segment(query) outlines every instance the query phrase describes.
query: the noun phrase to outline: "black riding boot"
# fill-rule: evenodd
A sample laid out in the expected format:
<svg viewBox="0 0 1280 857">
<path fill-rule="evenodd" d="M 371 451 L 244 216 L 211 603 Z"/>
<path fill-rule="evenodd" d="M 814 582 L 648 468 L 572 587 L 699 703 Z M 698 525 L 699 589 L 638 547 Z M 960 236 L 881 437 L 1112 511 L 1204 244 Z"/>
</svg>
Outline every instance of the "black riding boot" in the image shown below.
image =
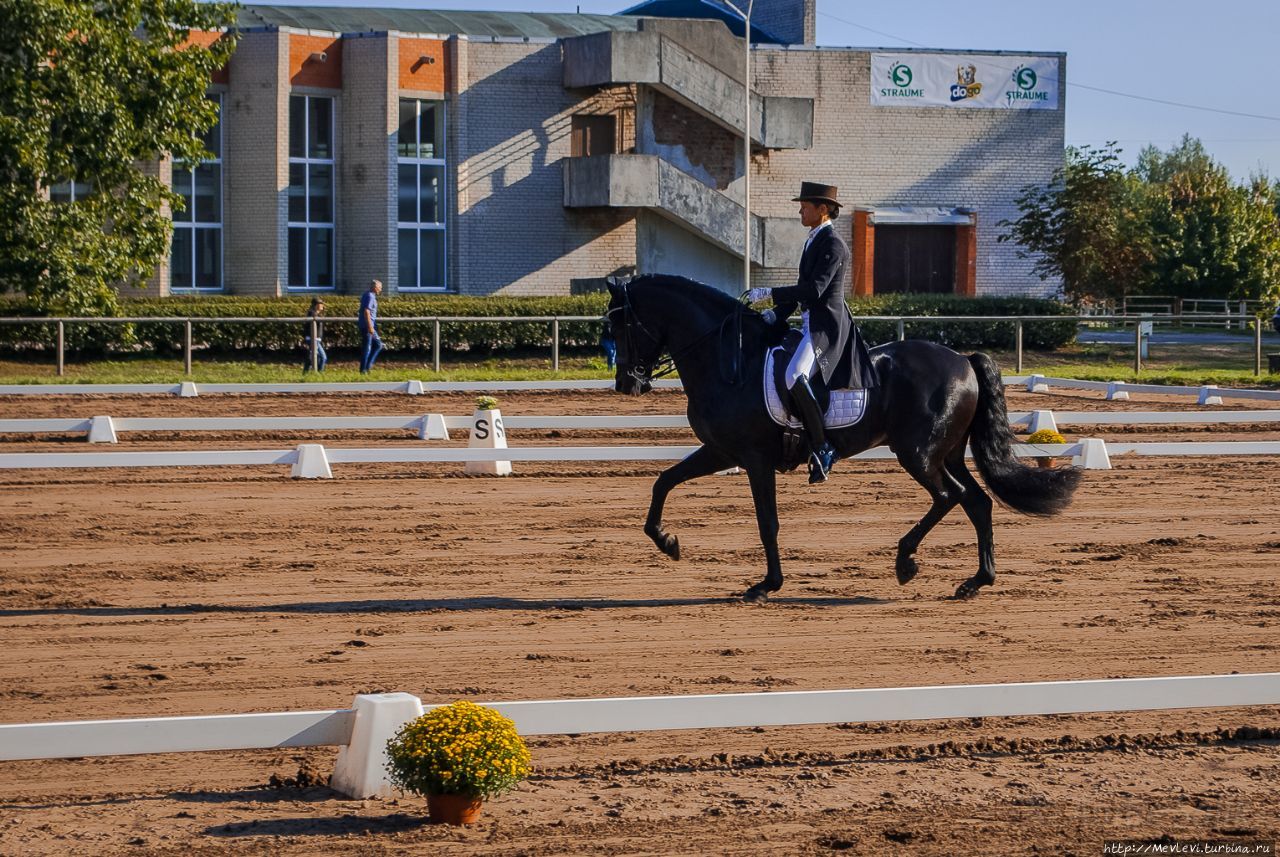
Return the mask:
<svg viewBox="0 0 1280 857">
<path fill-rule="evenodd" d="M 790 390 L 792 402 L 796 412 L 804 426 L 809 439 L 811 451 L 809 466 L 809 484 L 815 484 L 825 482 L 835 460 L 836 452 L 826 440 L 823 415 L 807 378 L 801 376 Z"/>
</svg>

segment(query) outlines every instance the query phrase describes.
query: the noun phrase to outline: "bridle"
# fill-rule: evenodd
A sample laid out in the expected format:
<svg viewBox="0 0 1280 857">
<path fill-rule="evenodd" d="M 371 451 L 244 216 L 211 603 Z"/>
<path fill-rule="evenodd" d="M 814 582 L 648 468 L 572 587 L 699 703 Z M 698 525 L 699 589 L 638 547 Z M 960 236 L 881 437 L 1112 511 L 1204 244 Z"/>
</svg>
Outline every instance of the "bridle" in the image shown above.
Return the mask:
<svg viewBox="0 0 1280 857">
<path fill-rule="evenodd" d="M 640 318 L 632 303 L 628 281 L 620 284 L 622 304 L 607 310 L 604 317 L 611 322 L 614 313 L 622 313 L 621 327 L 626 348 L 626 357 L 633 361 L 625 373 L 643 387 L 650 386 L 654 379 L 661 378 L 674 372 L 676 359 L 686 354 L 712 335 L 718 333 L 722 346 L 727 327 L 736 341 L 737 348 L 730 349 L 730 364 L 727 374 L 723 360 L 720 367 L 723 379 L 734 385 L 740 383 L 742 370 L 741 349 L 741 318 L 744 306 L 741 302 L 717 325 L 713 326 L 677 351 L 664 355 L 666 348 L 665 339 L 651 330 Z M 636 347 L 636 329 L 655 346 L 654 357 L 647 361 L 634 360 L 639 353 Z"/>
</svg>

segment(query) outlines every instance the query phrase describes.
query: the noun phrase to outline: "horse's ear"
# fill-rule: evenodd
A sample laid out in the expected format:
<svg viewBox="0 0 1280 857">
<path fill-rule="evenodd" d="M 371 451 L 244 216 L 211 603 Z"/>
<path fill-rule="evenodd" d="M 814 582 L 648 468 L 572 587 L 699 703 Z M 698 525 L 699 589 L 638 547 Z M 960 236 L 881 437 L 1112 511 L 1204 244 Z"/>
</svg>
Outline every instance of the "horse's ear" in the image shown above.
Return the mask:
<svg viewBox="0 0 1280 857">
<path fill-rule="evenodd" d="M 621 286 L 615 277 L 610 276 L 606 278 L 606 283 L 610 296 L 615 299 L 619 297 L 621 293 Z"/>
</svg>

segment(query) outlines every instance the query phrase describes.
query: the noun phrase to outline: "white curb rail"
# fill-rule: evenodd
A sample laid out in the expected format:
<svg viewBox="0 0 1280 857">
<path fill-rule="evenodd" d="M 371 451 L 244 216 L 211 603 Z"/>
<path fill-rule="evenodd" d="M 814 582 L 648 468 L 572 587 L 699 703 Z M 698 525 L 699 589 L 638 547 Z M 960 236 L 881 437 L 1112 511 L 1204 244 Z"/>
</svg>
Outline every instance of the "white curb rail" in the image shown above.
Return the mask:
<svg viewBox="0 0 1280 857">
<path fill-rule="evenodd" d="M 501 702 L 485 703 L 511 718 L 522 736 L 896 721 L 1270 705 L 1280 704 L 1280 673 L 1245 674 L 764 693 Z M 353 709 L 326 711 L 0 725 L 0 761 L 51 759 L 140 754 L 336 745 L 341 747 L 331 786 L 355 799 L 391 793 L 385 773 L 385 744 L 405 722 L 438 705 L 423 706 L 418 698 L 404 693 L 358 695 Z"/>
</svg>

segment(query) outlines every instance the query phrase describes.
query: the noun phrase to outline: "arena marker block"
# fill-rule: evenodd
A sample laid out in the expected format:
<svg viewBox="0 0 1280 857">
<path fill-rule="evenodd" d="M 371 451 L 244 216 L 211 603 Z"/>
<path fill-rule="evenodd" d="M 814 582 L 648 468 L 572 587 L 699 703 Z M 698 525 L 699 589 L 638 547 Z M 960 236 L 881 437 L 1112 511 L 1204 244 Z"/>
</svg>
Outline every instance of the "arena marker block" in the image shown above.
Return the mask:
<svg viewBox="0 0 1280 857">
<path fill-rule="evenodd" d="M 423 383 L 419 380 L 409 380 L 406 385 L 405 393 L 408 395 L 423 395 L 425 391 L 424 390 Z"/>
<path fill-rule="evenodd" d="M 1027 391 L 1034 393 L 1049 393 L 1049 387 L 1045 380 L 1044 376 L 1036 374 L 1029 377 L 1027 383 Z"/>
<path fill-rule="evenodd" d="M 1036 410 L 1032 412 L 1026 429 L 1029 434 L 1038 431 L 1047 429 L 1054 432 L 1058 431 L 1055 418 L 1051 410 Z"/>
<path fill-rule="evenodd" d="M 449 440 L 449 434 L 443 414 L 427 414 L 423 417 L 419 434 L 419 438 L 423 440 Z"/>
<path fill-rule="evenodd" d="M 297 459 L 292 466 L 291 474 L 292 478 L 323 479 L 332 479 L 333 477 L 324 447 L 319 444 L 300 444 L 297 449 Z"/>
<path fill-rule="evenodd" d="M 423 715 L 424 709 L 419 698 L 407 693 L 359 694 L 354 701 L 355 720 L 349 742 L 340 750 L 330 784 L 331 788 L 351 798 L 360 799 L 378 796 L 389 797 L 392 793 L 392 786 L 386 775 L 386 744 L 405 723 Z"/>
<path fill-rule="evenodd" d="M 179 397 L 199 397 L 198 389 L 195 382 L 185 381 L 180 383 L 180 388 L 178 394 Z"/>
<path fill-rule="evenodd" d="M 468 447 L 474 449 L 508 449 L 500 411 L 496 408 L 489 410 L 478 410 L 474 413 Z M 505 476 L 512 472 L 510 461 L 467 461 L 464 467 L 464 473 L 475 475 L 492 475 Z"/>
<path fill-rule="evenodd" d="M 1088 469 L 1108 470 L 1112 469 L 1106 445 L 1103 439 L 1097 438 L 1081 439 L 1081 449 L 1079 454 L 1073 458 L 1073 466 Z"/>
<path fill-rule="evenodd" d="M 1218 389 L 1217 385 L 1205 385 L 1200 387 L 1198 400 L 1197 404 L 1203 406 L 1219 406 L 1223 405 L 1223 401 L 1220 395 L 1216 392 Z"/>
<path fill-rule="evenodd" d="M 1129 392 L 1121 388 L 1121 382 L 1114 382 L 1109 382 L 1106 397 L 1107 400 L 1118 401 L 1122 400 L 1126 401 L 1130 399 Z"/>
<path fill-rule="evenodd" d="M 114 444 L 118 442 L 113 422 L 111 416 L 94 416 L 91 421 L 88 437 L 88 443 L 107 443 Z"/>
</svg>

